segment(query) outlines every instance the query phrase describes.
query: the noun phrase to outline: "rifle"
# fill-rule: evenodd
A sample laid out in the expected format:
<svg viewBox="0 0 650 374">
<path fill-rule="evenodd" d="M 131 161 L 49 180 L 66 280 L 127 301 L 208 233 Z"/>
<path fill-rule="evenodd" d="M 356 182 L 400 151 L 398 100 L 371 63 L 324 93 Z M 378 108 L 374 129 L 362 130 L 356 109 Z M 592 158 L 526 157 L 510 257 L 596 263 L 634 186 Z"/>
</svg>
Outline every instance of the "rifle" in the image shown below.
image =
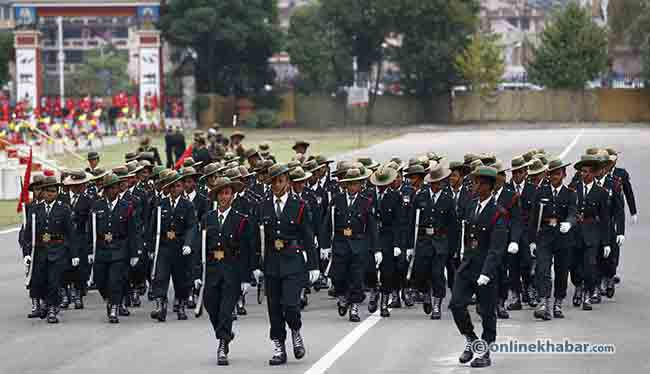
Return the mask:
<svg viewBox="0 0 650 374">
<path fill-rule="evenodd" d="M 330 209 L 331 217 L 331 239 L 330 248 L 332 248 L 334 243 L 335 231 L 335 206 L 333 201 L 332 200 L 332 195 L 331 191 L 328 191 L 328 198 L 329 202 L 331 205 Z M 324 274 L 324 277 L 329 277 L 329 274 L 331 267 L 333 259 L 333 255 L 330 255 L 329 261 Z"/>
<path fill-rule="evenodd" d="M 202 282 L 198 297 L 196 302 L 195 313 L 195 317 L 198 318 L 202 315 L 203 305 L 203 301 L 205 285 L 206 277 L 206 236 L 207 230 L 202 230 L 201 254 L 202 278 Z"/>
<path fill-rule="evenodd" d="M 31 256 L 31 262 L 28 266 L 26 280 L 25 284 L 28 288 L 31 281 L 33 272 L 33 264 L 35 260 L 34 257 L 36 242 L 36 214 L 32 212 L 32 219 L 31 236 L 32 242 L 30 258 Z"/>
<path fill-rule="evenodd" d="M 419 229 L 420 213 L 421 213 L 420 209 L 416 209 L 415 225 L 414 234 L 414 244 L 413 246 L 414 252 L 413 256 L 410 261 L 407 273 L 407 278 L 406 276 L 407 281 L 410 281 L 414 264 L 414 260 L 416 255 L 416 249 Z"/>
<path fill-rule="evenodd" d="M 161 208 L 159 205 L 157 208 L 156 230 L 155 247 L 155 249 L 153 263 L 152 268 L 151 279 L 154 280 L 156 273 L 156 268 L 159 251 L 161 231 Z"/>
<path fill-rule="evenodd" d="M 261 253 L 260 251 L 261 265 L 262 267 L 264 263 L 265 253 L 265 237 L 264 224 L 259 225 L 260 235 L 260 247 Z M 263 283 L 263 279 L 257 280 L 257 301 L 259 305 L 263 302 L 264 290 Z"/>
<path fill-rule="evenodd" d="M 92 241 L 93 259 L 93 261 L 96 255 L 97 235 L 97 231 L 96 214 L 94 211 L 92 214 Z M 88 285 L 92 284 L 94 280 L 94 264 L 91 268 L 90 277 L 89 275 Z"/>
<path fill-rule="evenodd" d="M 460 253 L 460 261 L 462 261 L 464 255 L 465 247 L 465 246 L 464 242 L 466 221 L 462 219 L 461 224 L 461 234 Z"/>
</svg>

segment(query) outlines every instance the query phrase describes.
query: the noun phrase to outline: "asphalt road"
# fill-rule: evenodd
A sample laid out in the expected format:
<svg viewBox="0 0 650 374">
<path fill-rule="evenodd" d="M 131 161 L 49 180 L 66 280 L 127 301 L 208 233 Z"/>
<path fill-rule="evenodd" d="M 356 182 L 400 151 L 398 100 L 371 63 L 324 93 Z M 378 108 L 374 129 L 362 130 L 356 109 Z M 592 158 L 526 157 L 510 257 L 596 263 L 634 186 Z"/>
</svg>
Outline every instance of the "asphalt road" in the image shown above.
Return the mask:
<svg viewBox="0 0 650 374">
<path fill-rule="evenodd" d="M 148 316 L 152 306 L 146 302 L 143 308 L 132 309 L 132 317 L 122 317 L 120 325 L 108 325 L 96 292 L 86 299 L 86 310 L 64 311 L 59 325 L 47 325 L 44 321 L 26 319 L 29 307 L 24 285 L 24 272 L 14 232 L 0 234 L 0 373 L 182 373 L 207 373 L 215 371 L 241 373 L 281 372 L 286 373 L 462 373 L 481 370 L 458 364 L 457 357 L 463 348 L 464 341 L 455 328 L 449 311 L 444 307 L 442 321 L 430 321 L 420 308 L 393 310 L 390 319 L 369 316 L 364 304 L 361 324 L 351 324 L 337 315 L 334 301 L 323 292 L 311 295 L 311 302 L 303 316 L 303 332 L 308 352 L 303 360 L 295 361 L 291 354 L 287 367 L 271 368 L 266 364 L 272 353 L 265 305 L 256 305 L 254 295 L 249 296 L 249 314 L 236 322 L 236 338 L 231 347 L 230 368 L 216 368 L 214 335 L 206 318 L 176 321 L 173 314 L 165 324 L 153 322 Z M 644 270 L 650 259 L 644 244 L 650 240 L 650 218 L 643 192 L 650 188 L 647 169 L 642 166 L 650 159 L 650 129 L 610 129 L 484 130 L 420 133 L 408 135 L 349 155 L 367 155 L 383 161 L 395 154 L 404 158 L 428 151 L 447 154 L 450 159 L 460 159 L 465 151 L 494 151 L 504 161 L 534 146 L 557 154 L 565 152 L 567 160 L 576 160 L 586 147 L 610 145 L 621 151 L 620 164 L 630 172 L 637 196 L 639 224 L 628 228 L 619 271 L 623 280 L 614 299 L 605 301 L 591 312 L 583 312 L 565 303 L 566 319 L 547 322 L 537 322 L 529 309 L 511 313 L 510 320 L 498 320 L 498 341 L 534 342 L 538 337 L 560 343 L 565 339 L 582 342 L 615 344 L 617 353 L 600 355 L 526 354 L 494 354 L 492 367 L 483 371 L 505 373 L 611 373 L 617 370 L 648 372 L 650 365 L 647 343 L 650 332 L 650 279 Z M 481 325 L 474 314 L 478 333 Z"/>
</svg>

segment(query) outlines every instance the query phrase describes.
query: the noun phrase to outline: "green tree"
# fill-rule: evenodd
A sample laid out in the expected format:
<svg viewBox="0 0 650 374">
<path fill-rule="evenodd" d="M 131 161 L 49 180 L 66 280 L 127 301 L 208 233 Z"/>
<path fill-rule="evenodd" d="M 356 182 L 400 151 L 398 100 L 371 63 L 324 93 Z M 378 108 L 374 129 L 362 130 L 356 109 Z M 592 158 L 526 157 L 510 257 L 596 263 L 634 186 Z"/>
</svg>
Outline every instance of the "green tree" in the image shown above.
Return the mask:
<svg viewBox="0 0 650 374">
<path fill-rule="evenodd" d="M 119 91 L 128 91 L 130 87 L 130 81 L 127 73 L 128 67 L 128 55 L 119 51 L 111 46 L 106 46 L 87 52 L 84 64 L 80 65 L 78 71 L 73 75 L 69 73 L 66 77 L 66 94 L 74 96 L 84 96 L 88 94 L 92 95 L 101 96 L 110 95 Z"/>
<path fill-rule="evenodd" d="M 608 4 L 608 22 L 611 32 L 612 41 L 616 43 L 626 43 L 635 46 L 642 45 L 647 42 L 647 39 L 650 34 L 650 0 L 611 0 Z"/>
<path fill-rule="evenodd" d="M 196 54 L 195 74 L 198 93 L 238 94 L 250 91 L 258 91 L 273 80 L 273 72 L 268 63 L 268 59 L 278 50 L 282 37 L 277 27 L 277 0 L 170 0 L 163 9 L 159 25 L 165 39 L 177 47 L 188 49 Z"/>
<path fill-rule="evenodd" d="M 468 84 L 471 91 L 478 92 L 482 98 L 495 90 L 505 70 L 505 66 L 502 54 L 503 48 L 498 44 L 499 36 L 494 34 L 475 33 L 472 37 L 472 39 L 466 50 L 458 55 L 455 60 L 456 66 L 461 75 Z"/>
<path fill-rule="evenodd" d="M 606 30 L 594 23 L 589 12 L 572 1 L 560 11 L 554 14 L 551 21 L 541 35 L 540 45 L 533 49 L 533 60 L 527 67 L 528 74 L 532 82 L 549 88 L 582 90 L 587 82 L 597 78 L 607 69 L 607 55 L 608 35 Z"/>
<path fill-rule="evenodd" d="M 10 61 L 14 58 L 14 40 L 12 32 L 1 32 L 0 35 L 0 87 L 5 85 L 9 78 L 9 65 Z"/>
<path fill-rule="evenodd" d="M 478 29 L 479 2 L 475 0 L 403 0 L 397 16 L 396 29 L 403 38 L 402 46 L 396 50 L 395 59 L 400 67 L 402 83 L 407 91 L 421 97 L 428 97 L 440 93 L 448 92 L 461 78 L 455 63 L 456 56 L 464 50 L 470 41 L 470 36 Z"/>
</svg>

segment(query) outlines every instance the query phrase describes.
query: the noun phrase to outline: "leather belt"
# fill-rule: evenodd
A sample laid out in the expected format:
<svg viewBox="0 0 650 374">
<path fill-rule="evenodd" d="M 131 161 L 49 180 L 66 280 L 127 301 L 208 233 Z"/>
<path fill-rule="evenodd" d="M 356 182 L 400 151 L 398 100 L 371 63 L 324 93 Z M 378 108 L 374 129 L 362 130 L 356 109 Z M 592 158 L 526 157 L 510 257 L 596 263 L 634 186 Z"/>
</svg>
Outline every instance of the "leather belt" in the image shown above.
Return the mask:
<svg viewBox="0 0 650 374">
<path fill-rule="evenodd" d="M 62 243 L 64 240 L 64 235 L 59 233 L 50 233 L 46 232 L 46 233 L 41 234 L 39 242 L 46 244 L 55 243 Z"/>
<path fill-rule="evenodd" d="M 586 224 L 599 223 L 600 221 L 599 217 L 585 217 L 577 216 L 576 220 L 578 224 Z"/>
<path fill-rule="evenodd" d="M 440 237 L 445 236 L 448 234 L 448 230 L 444 228 L 437 228 L 429 226 L 420 226 L 419 231 L 419 236 L 436 236 Z"/>
<path fill-rule="evenodd" d="M 272 246 L 276 251 L 280 251 L 284 249 L 297 249 L 301 250 L 304 248 L 300 243 L 298 240 L 290 240 L 276 239 L 272 241 Z"/>
<path fill-rule="evenodd" d="M 336 230 L 337 237 L 345 239 L 349 239 L 356 240 L 364 239 L 367 235 L 364 233 L 355 233 L 351 231 L 345 231 L 348 229 L 339 229 L 341 230 Z"/>
<path fill-rule="evenodd" d="M 559 218 L 545 218 L 544 220 L 543 218 L 543 223 L 547 225 L 552 227 L 556 227 L 560 221 Z"/>
<path fill-rule="evenodd" d="M 213 249 L 215 250 L 211 250 L 206 253 L 206 258 L 207 260 L 218 261 L 218 262 L 223 260 L 227 258 L 230 259 L 238 259 L 239 257 L 239 251 L 227 251 L 223 249 Z"/>
</svg>

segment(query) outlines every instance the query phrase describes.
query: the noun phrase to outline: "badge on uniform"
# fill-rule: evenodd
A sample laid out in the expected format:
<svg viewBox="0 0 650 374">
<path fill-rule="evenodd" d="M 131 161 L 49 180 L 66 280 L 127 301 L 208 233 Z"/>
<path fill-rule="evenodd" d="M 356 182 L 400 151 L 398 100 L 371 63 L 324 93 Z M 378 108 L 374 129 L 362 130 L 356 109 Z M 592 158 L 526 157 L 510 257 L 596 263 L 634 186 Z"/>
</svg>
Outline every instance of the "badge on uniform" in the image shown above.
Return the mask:
<svg viewBox="0 0 650 374">
<path fill-rule="evenodd" d="M 176 238 L 176 232 L 174 231 L 169 231 L 165 234 L 167 234 L 167 238 L 170 240 L 175 240 Z"/>
<path fill-rule="evenodd" d="M 223 251 L 217 250 L 219 251 L 215 251 L 215 256 L 216 260 L 221 261 L 224 257 L 224 251 Z"/>
<path fill-rule="evenodd" d="M 276 250 L 280 251 L 281 250 L 284 248 L 284 241 L 280 239 L 276 239 L 275 242 L 275 246 Z"/>
<path fill-rule="evenodd" d="M 112 235 L 113 234 L 109 232 L 104 235 L 104 238 L 105 242 L 110 243 L 111 243 L 113 239 Z"/>
<path fill-rule="evenodd" d="M 352 235 L 352 229 L 350 228 L 345 228 L 343 231 L 343 235 L 346 237 L 351 237 Z"/>
<path fill-rule="evenodd" d="M 43 233 L 42 240 L 45 244 L 46 243 L 50 242 L 51 238 L 50 234 L 49 233 L 45 233 L 44 235 Z"/>
</svg>

